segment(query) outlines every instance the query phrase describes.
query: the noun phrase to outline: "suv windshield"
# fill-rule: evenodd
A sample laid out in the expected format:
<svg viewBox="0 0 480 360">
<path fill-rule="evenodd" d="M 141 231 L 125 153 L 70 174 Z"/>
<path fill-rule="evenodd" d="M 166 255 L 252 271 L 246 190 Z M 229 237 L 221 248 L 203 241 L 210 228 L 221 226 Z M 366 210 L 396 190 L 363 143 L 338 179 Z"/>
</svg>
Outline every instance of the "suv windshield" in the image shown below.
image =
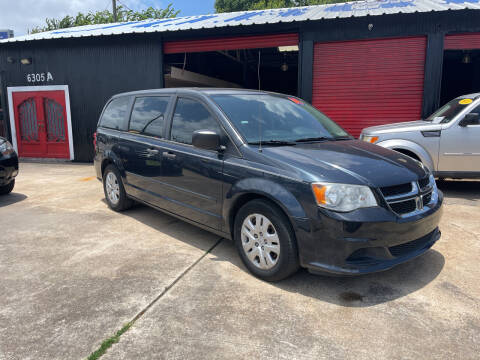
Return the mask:
<svg viewBox="0 0 480 360">
<path fill-rule="evenodd" d="M 296 142 L 330 140 L 345 138 L 351 139 L 349 134 L 325 115 L 298 98 L 278 96 L 269 94 L 239 94 L 235 95 L 213 95 L 212 98 L 220 107 L 249 144 L 255 144 L 259 142 L 282 145 L 296 144 Z"/>
<path fill-rule="evenodd" d="M 473 99 L 463 98 L 464 99 L 457 98 L 452 100 L 440 108 L 427 118 L 426 117 L 425 121 L 429 121 L 435 123 L 442 123 L 442 124 L 450 122 L 452 119 L 473 102 Z"/>
</svg>

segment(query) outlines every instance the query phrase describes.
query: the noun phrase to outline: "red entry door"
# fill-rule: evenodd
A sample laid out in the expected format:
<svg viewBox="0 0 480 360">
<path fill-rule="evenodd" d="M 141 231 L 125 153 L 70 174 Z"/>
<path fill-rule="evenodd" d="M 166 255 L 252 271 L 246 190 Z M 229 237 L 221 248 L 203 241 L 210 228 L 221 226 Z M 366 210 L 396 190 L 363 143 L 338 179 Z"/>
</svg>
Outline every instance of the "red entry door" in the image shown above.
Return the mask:
<svg viewBox="0 0 480 360">
<path fill-rule="evenodd" d="M 20 157 L 51 158 L 70 158 L 69 149 L 68 131 L 65 100 L 65 93 L 62 89 L 58 91 L 13 92 L 12 95 L 15 119 L 18 150 Z"/>
</svg>

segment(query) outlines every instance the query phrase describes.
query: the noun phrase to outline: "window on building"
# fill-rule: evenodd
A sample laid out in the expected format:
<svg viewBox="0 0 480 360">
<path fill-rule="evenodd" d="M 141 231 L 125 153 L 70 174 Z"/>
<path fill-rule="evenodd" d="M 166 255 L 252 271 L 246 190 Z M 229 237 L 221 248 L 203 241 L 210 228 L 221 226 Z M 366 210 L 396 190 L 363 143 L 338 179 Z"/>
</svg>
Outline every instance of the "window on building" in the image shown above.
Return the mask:
<svg viewBox="0 0 480 360">
<path fill-rule="evenodd" d="M 130 98 L 128 97 L 121 97 L 113 100 L 108 104 L 104 112 L 100 122 L 100 126 L 113 129 L 120 130 L 127 130 L 127 111 L 129 110 Z"/>
<path fill-rule="evenodd" d="M 165 113 L 167 109 L 170 98 L 168 97 L 141 97 L 136 98 L 132 113 L 130 120 L 129 131 L 136 132 L 163 138 L 165 121 Z"/>
<path fill-rule="evenodd" d="M 197 130 L 210 130 L 215 131 L 220 134 L 221 130 L 217 122 L 203 105 L 197 101 L 184 98 L 180 98 L 177 102 L 172 124 L 171 135 L 171 139 L 178 142 L 191 145 L 193 132 Z"/>
</svg>

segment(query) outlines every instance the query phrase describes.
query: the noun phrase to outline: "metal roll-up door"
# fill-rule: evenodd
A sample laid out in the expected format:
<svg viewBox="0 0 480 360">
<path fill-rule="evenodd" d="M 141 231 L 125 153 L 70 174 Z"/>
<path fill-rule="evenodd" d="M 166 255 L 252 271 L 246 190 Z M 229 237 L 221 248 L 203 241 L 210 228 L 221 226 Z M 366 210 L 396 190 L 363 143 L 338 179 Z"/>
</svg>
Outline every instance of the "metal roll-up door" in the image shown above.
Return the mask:
<svg viewBox="0 0 480 360">
<path fill-rule="evenodd" d="M 180 53 L 205 52 L 209 51 L 241 49 L 264 48 L 281 46 L 298 45 L 298 34 L 294 33 L 290 33 L 288 34 L 262 35 L 256 36 L 246 36 L 219 38 L 212 38 L 197 40 L 168 41 L 163 44 L 164 53 L 167 54 Z"/>
<path fill-rule="evenodd" d="M 468 34 L 461 34 L 449 35 L 445 36 L 444 47 L 445 50 L 467 50 L 480 49 L 480 33 L 470 33 Z"/>
<path fill-rule="evenodd" d="M 342 126 L 354 136 L 358 136 L 363 128 L 376 125 L 420 119 L 422 107 L 426 42 L 426 37 L 380 39 L 323 43 L 315 43 L 314 50 L 312 102 L 314 106 L 325 113 Z"/>
</svg>

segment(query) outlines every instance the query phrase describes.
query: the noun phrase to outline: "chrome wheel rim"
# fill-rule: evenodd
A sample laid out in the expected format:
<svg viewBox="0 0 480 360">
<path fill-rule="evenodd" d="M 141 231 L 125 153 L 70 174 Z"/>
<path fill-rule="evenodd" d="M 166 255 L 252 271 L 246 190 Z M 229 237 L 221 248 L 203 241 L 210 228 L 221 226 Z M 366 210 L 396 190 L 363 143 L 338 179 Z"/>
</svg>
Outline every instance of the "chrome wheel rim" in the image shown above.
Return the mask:
<svg viewBox="0 0 480 360">
<path fill-rule="evenodd" d="M 266 216 L 259 214 L 251 214 L 244 219 L 241 230 L 241 241 L 244 252 L 248 260 L 256 267 L 263 270 L 268 270 L 272 268 L 277 264 L 280 254 L 280 244 L 278 234 L 273 224 Z"/>
<path fill-rule="evenodd" d="M 120 194 L 120 188 L 118 180 L 116 176 L 113 172 L 109 172 L 107 175 L 106 180 L 106 188 L 107 196 L 110 202 L 115 205 L 119 202 Z"/>
</svg>

